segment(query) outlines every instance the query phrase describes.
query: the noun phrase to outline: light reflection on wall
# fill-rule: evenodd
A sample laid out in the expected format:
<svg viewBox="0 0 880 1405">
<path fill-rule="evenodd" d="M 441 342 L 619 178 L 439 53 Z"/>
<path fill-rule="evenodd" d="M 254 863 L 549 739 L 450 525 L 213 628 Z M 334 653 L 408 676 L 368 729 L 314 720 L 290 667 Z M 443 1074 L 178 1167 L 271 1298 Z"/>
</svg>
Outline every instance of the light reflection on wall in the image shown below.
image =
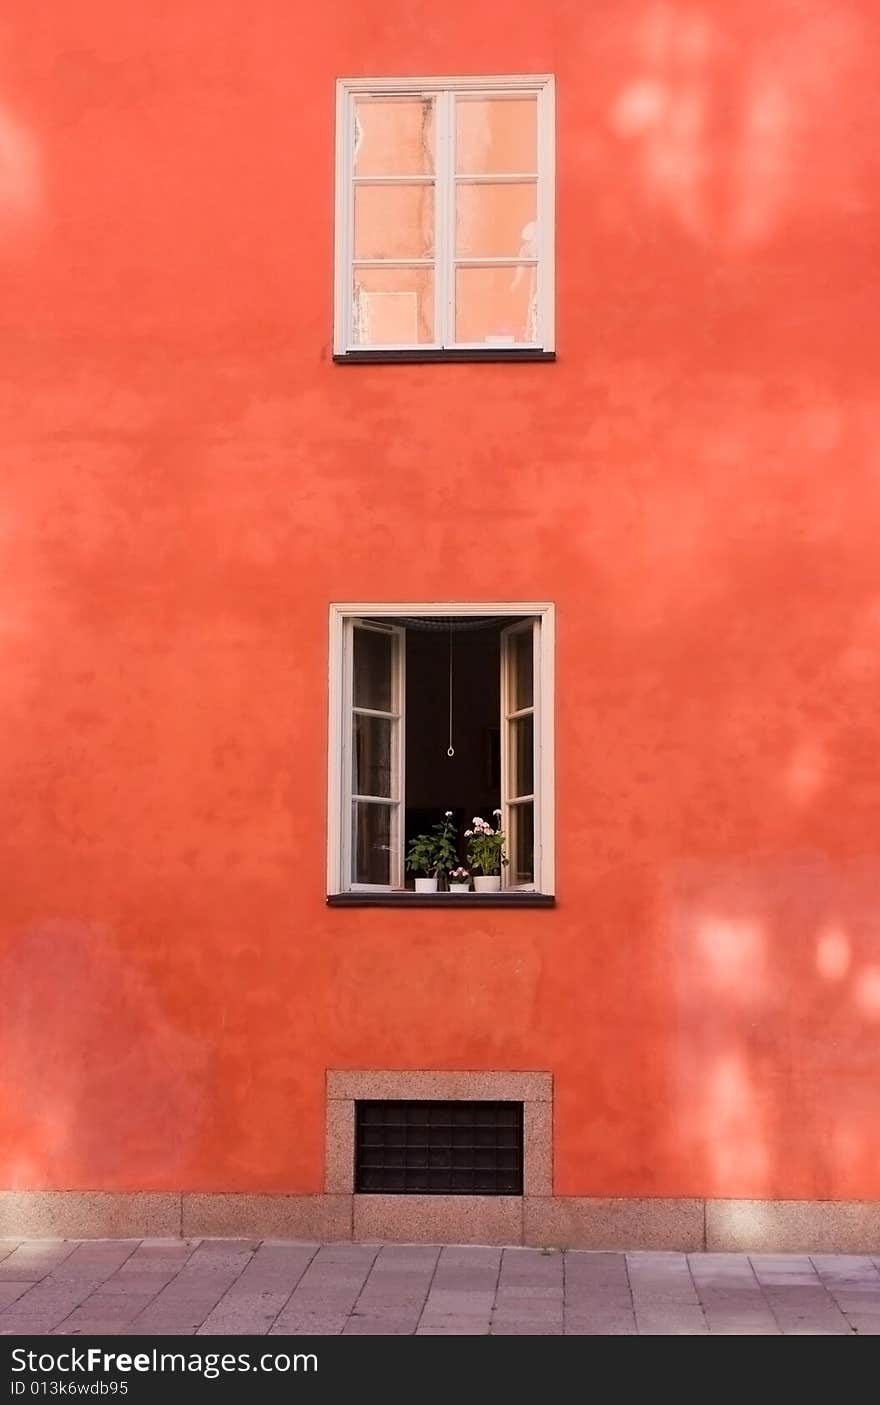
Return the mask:
<svg viewBox="0 0 880 1405">
<path fill-rule="evenodd" d="M 797 178 L 811 152 L 810 170 L 828 173 L 807 192 L 813 207 L 843 207 L 857 183 L 856 158 L 839 137 L 840 91 L 861 62 L 858 25 L 854 16 L 838 13 L 804 14 L 802 6 L 780 4 L 756 38 L 734 13 L 710 17 L 691 3 L 664 3 L 648 7 L 639 34 L 637 70 L 612 101 L 608 113 L 609 128 L 630 146 L 647 193 L 695 240 L 738 250 L 753 248 L 769 240 L 805 195 Z"/>
<path fill-rule="evenodd" d="M 861 1013 L 872 1020 L 880 1020 L 880 964 L 872 964 L 862 969 L 855 979 L 855 999 Z"/>
<path fill-rule="evenodd" d="M 875 858 L 854 857 L 845 865 L 802 855 L 785 862 L 762 858 L 681 862 L 670 881 L 665 961 L 674 974 L 676 1001 L 674 1077 L 680 1150 L 688 1163 L 704 1166 L 711 1194 L 727 1197 L 779 1196 L 791 1168 L 790 1149 L 799 1136 L 809 1148 L 810 1164 L 799 1183 L 787 1186 L 791 1197 L 860 1198 L 871 1183 L 878 1152 L 876 1045 L 880 1020 L 880 930 L 877 917 L 878 866 Z"/>
<path fill-rule="evenodd" d="M 760 1184 L 768 1171 L 768 1158 L 765 1130 L 759 1100 L 745 1059 L 734 1051 L 719 1057 L 707 1074 L 702 1110 L 702 1128 L 718 1185 L 739 1183 Z"/>
<path fill-rule="evenodd" d="M 845 929 L 839 924 L 829 923 L 820 930 L 816 939 L 816 967 L 820 975 L 829 981 L 837 981 L 843 979 L 849 970 L 851 962 L 850 943 Z"/>
<path fill-rule="evenodd" d="M 42 183 L 36 143 L 20 124 L 0 106 L 0 236 L 14 232 L 38 212 L 42 202 Z"/>
<path fill-rule="evenodd" d="M 707 917 L 698 924 L 697 941 L 701 963 L 714 987 L 736 998 L 746 997 L 752 1000 L 755 983 L 765 984 L 764 937 L 761 925 L 754 920 Z"/>
</svg>

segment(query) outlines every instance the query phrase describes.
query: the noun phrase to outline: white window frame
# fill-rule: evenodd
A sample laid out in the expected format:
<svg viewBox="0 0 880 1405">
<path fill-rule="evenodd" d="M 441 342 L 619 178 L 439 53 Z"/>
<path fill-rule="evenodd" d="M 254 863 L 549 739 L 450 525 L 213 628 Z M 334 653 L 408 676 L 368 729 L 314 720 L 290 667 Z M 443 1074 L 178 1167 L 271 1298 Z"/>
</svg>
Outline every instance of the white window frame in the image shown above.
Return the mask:
<svg viewBox="0 0 880 1405">
<path fill-rule="evenodd" d="M 401 888 L 354 885 L 351 880 L 351 759 L 350 755 L 351 671 L 348 647 L 351 620 L 387 620 L 392 626 L 399 617 L 531 617 L 539 622 L 536 630 L 534 684 L 538 716 L 535 740 L 535 883 L 508 891 L 555 894 L 555 713 L 554 690 L 555 668 L 555 606 L 550 602 L 410 602 L 390 604 L 386 602 L 333 603 L 329 610 L 328 729 L 327 891 L 329 895 L 361 891 L 393 894 Z M 403 737 L 406 716 L 402 713 L 399 735 Z"/>
<path fill-rule="evenodd" d="M 539 890 L 538 878 L 541 817 L 544 799 L 537 766 L 533 775 L 533 790 L 531 795 L 512 797 L 511 723 L 530 715 L 537 725 L 542 714 L 541 628 L 535 629 L 535 618 L 531 617 L 520 623 L 505 627 L 501 633 L 500 725 L 501 801 L 504 828 L 507 836 L 509 865 L 505 875 L 505 886 L 513 890 L 530 891 Z M 535 842 L 535 871 L 531 882 L 517 883 L 513 881 L 513 858 L 510 841 L 513 834 L 512 809 L 527 805 L 532 805 Z M 530 704 L 515 709 L 513 705 L 511 670 L 513 665 L 512 636 L 520 634 L 529 636 L 533 651 L 532 700 Z M 536 756 L 540 754 L 540 737 L 535 737 Z"/>
<path fill-rule="evenodd" d="M 552 353 L 555 349 L 555 84 L 552 74 L 474 77 L 408 78 L 346 78 L 337 80 L 336 139 L 335 269 L 334 355 L 342 356 L 357 352 L 391 353 L 398 351 L 430 353 L 480 351 L 503 357 L 506 352 Z M 434 96 L 437 106 L 435 153 L 435 253 L 430 262 L 435 272 L 434 341 L 430 343 L 366 344 L 352 341 L 354 198 L 354 117 L 356 96 Z M 457 179 L 484 180 L 483 176 L 456 178 L 454 164 L 454 95 L 491 96 L 533 93 L 537 95 L 537 173 L 521 173 L 537 177 L 537 214 L 538 236 L 534 263 L 537 281 L 537 338 L 531 343 L 455 342 L 455 264 L 477 267 L 509 264 L 515 261 L 508 257 L 455 259 L 455 192 Z M 515 172 L 494 178 L 506 182 L 517 179 Z M 418 260 L 400 259 L 399 263 L 418 266 Z"/>
<path fill-rule="evenodd" d="M 342 742 L 343 775 L 347 778 L 347 819 L 342 828 L 342 870 L 350 875 L 352 869 L 353 805 L 359 803 L 387 806 L 390 813 L 390 840 L 391 850 L 390 873 L 392 890 L 403 886 L 403 852 L 402 831 L 405 809 L 405 712 L 406 678 L 405 631 L 390 622 L 386 631 L 381 624 L 366 623 L 349 616 L 343 627 L 343 702 L 345 718 Z M 353 759 L 354 719 L 356 715 L 386 719 L 392 723 L 390 753 L 390 784 L 388 797 L 355 794 L 353 788 Z M 383 711 L 357 705 L 354 696 L 354 628 L 389 635 L 392 641 L 390 709 Z M 389 885 L 355 884 L 353 889 L 371 891 L 386 891 Z"/>
</svg>

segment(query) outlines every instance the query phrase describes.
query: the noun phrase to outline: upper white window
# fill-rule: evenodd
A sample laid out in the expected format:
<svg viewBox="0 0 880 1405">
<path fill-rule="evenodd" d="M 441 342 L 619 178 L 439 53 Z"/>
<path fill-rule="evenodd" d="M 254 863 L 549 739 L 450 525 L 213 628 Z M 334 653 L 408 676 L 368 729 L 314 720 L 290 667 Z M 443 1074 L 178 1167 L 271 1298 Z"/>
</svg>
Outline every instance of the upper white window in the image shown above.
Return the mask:
<svg viewBox="0 0 880 1405">
<path fill-rule="evenodd" d="M 554 90 L 551 76 L 497 78 L 342 80 L 338 83 L 337 142 L 335 353 L 407 351 L 552 352 L 554 345 Z"/>
</svg>

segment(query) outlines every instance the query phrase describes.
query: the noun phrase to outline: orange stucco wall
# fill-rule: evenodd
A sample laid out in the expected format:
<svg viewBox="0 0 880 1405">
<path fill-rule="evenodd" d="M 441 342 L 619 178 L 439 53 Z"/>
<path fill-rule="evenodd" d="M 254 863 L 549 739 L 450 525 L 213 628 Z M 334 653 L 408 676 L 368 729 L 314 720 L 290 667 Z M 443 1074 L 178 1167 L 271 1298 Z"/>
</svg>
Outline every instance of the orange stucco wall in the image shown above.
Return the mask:
<svg viewBox="0 0 880 1405">
<path fill-rule="evenodd" d="M 568 1195 L 880 1196 L 880 527 L 878 13 L 874 0 L 601 0 L 287 3 L 196 0 L 137 6 L 106 0 L 36 0 L 7 8 L 0 28 L 1 870 L 0 1186 L 319 1191 L 323 1173 L 323 1080 L 326 1067 L 550 1069 L 556 1078 L 556 1191 Z M 325 904 L 327 606 L 332 599 L 497 599 L 557 602 L 558 906 L 551 911 L 328 910 Z M 558 82 L 558 363 L 340 368 L 331 362 L 333 81 L 339 74 L 545 72 Z"/>
</svg>

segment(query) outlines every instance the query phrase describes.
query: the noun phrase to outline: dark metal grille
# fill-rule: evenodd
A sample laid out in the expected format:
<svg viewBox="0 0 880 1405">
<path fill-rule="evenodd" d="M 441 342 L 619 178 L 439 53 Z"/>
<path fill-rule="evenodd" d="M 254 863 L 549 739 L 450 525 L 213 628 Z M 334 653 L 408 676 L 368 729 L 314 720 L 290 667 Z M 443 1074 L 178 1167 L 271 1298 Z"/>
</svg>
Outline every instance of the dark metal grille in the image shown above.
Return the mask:
<svg viewBox="0 0 880 1405">
<path fill-rule="evenodd" d="M 523 1106 L 521 1102 L 451 1101 L 357 1101 L 356 1110 L 355 1188 L 361 1193 L 522 1195 L 523 1191 Z"/>
</svg>

